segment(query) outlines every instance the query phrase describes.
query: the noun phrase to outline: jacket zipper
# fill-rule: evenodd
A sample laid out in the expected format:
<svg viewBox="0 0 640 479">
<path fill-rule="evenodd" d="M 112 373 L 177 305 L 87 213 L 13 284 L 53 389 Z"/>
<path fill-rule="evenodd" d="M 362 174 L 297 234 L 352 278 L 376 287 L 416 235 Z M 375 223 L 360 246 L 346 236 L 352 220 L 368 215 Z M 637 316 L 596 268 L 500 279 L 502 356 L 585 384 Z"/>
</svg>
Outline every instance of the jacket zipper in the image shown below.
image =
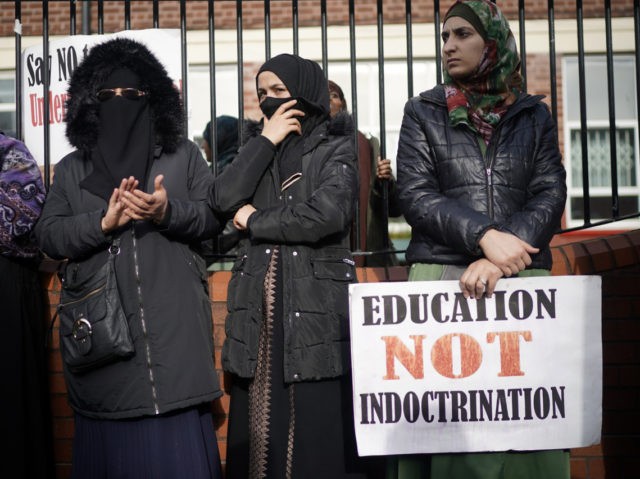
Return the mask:
<svg viewBox="0 0 640 479">
<path fill-rule="evenodd" d="M 65 303 L 61 303 L 59 304 L 59 308 L 63 308 L 74 304 L 82 301 L 99 293 L 103 290 L 105 289 L 106 285 L 107 284 L 105 284 L 89 292 L 80 298 Z"/>
<path fill-rule="evenodd" d="M 157 397 L 157 392 L 151 361 L 151 353 L 148 340 L 148 333 L 147 329 L 142 295 L 141 282 L 137 250 L 137 240 L 135 232 L 135 222 L 131 230 L 132 234 L 134 268 L 139 306 L 139 312 L 144 339 L 146 360 L 149 374 L 149 379 L 151 386 L 151 391 L 155 414 L 159 414 L 160 412 Z"/>
<path fill-rule="evenodd" d="M 494 219 L 494 197 L 493 180 L 492 176 L 493 172 L 493 166 L 495 159 L 494 150 L 493 146 L 495 143 L 494 139 L 500 135 L 501 125 L 498 125 L 494 132 L 488 145 L 484 159 L 485 159 L 485 176 L 487 188 L 487 202 L 488 214 L 491 219 Z M 484 141 L 482 138 L 480 141 Z"/>
</svg>

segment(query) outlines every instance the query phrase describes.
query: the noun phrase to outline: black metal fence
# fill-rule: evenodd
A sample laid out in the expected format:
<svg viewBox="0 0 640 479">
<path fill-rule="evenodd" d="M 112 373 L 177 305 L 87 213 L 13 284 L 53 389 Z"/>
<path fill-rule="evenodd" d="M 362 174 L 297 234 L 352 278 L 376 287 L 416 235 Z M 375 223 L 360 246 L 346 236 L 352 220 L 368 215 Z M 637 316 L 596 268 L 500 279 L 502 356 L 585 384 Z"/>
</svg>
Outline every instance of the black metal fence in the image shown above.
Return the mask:
<svg viewBox="0 0 640 479">
<path fill-rule="evenodd" d="M 606 71 L 608 122 L 603 128 L 608 131 L 610 179 L 607 192 L 602 195 L 609 203 L 609 214 L 593 218 L 590 184 L 590 143 L 587 107 L 588 103 L 586 84 L 587 74 L 584 60 L 590 57 L 585 48 L 584 10 L 583 1 L 576 0 L 574 22 L 577 43 L 579 107 L 579 146 L 580 157 L 571 159 L 581 163 L 573 169 L 581 174 L 582 192 L 577 195 L 577 210 L 582 212 L 580 224 L 564 228 L 562 233 L 627 220 L 637 219 L 640 215 L 638 191 L 638 132 L 640 127 L 637 103 L 640 98 L 640 62 L 638 45 L 640 41 L 640 0 L 634 0 L 626 16 L 632 19 L 635 43 L 623 51 L 635 61 L 635 123 L 633 130 L 631 168 L 631 185 L 625 185 L 627 196 L 631 195 L 630 206 L 621 212 L 618 176 L 618 141 L 610 141 L 618 137 L 616 118 L 615 59 L 618 52 L 613 49 L 613 38 L 611 0 L 600 1 L 601 14 L 599 19 L 604 22 L 605 40 L 600 49 L 606 60 Z M 288 3 L 291 9 L 292 53 L 299 53 L 300 12 L 298 0 L 267 0 L 259 1 L 215 0 L 215 4 L 226 3 L 235 5 L 235 31 L 237 43 L 237 71 L 238 91 L 243 92 L 244 63 L 243 10 L 250 4 L 263 3 L 264 24 L 259 28 L 264 34 L 264 58 L 270 58 L 272 49 L 272 6 Z M 385 74 L 384 65 L 388 57 L 385 51 L 385 7 L 389 8 L 390 1 L 372 0 L 368 4 L 375 3 L 375 23 L 377 34 L 377 55 L 380 153 L 386 158 L 388 149 L 385 121 L 387 107 L 401 108 L 402 105 L 385 105 Z M 104 33 L 104 1 L 69 1 L 69 35 L 99 33 Z M 559 117 L 559 78 L 557 70 L 556 11 L 553 0 L 547 0 L 546 20 L 548 36 L 548 82 L 549 102 L 556 125 Z M 351 72 L 351 111 L 357 131 L 359 114 L 357 72 L 358 52 L 356 48 L 357 6 L 355 0 L 348 0 L 349 61 Z M 406 55 L 402 58 L 406 63 L 408 97 L 416 93 L 414 83 L 414 14 L 412 10 L 417 1 L 399 0 L 393 4 L 393 9 L 403 9 L 406 44 Z M 216 98 L 216 33 L 214 0 L 197 0 L 188 2 L 206 4 L 208 8 L 208 25 L 210 97 Z M 317 59 L 327 73 L 331 56 L 328 46 L 329 21 L 327 0 L 314 1 L 319 14 L 321 57 Z M 517 21 L 525 90 L 528 86 L 526 29 L 528 24 L 525 0 L 518 0 L 517 19 L 510 18 L 513 27 Z M 15 111 L 17 137 L 23 137 L 22 124 L 21 88 L 23 72 L 21 65 L 22 38 L 20 33 L 15 33 L 16 96 Z M 434 33 L 434 56 L 431 60 L 440 66 L 441 56 L 440 23 L 444 7 L 439 0 L 431 2 Z M 187 1 L 179 0 L 179 4 L 183 79 L 188 69 L 187 46 Z M 42 43 L 45 59 L 49 54 L 49 6 L 53 3 L 43 0 L 41 4 L 42 16 Z M 50 183 L 49 126 L 45 120 L 43 140 L 45 146 L 44 171 L 46 185 Z M 145 2 L 152 8 L 152 28 L 161 28 L 160 1 Z M 131 29 L 131 0 L 123 0 L 124 12 L 122 29 Z M 210 109 L 212 146 L 216 144 L 216 103 L 211 101 Z M 23 1 L 15 0 L 15 19 L 21 23 Z M 44 71 L 43 93 L 46 99 L 50 72 L 45 66 Z M 244 97 L 242 93 L 236 98 L 241 119 L 244 111 Z M 184 82 L 182 94 L 186 110 L 189 96 L 188 83 Z M 97 14 L 97 32 L 91 32 L 88 27 Z M 82 31 L 76 31 L 76 21 L 78 14 L 82 15 Z M 49 118 L 49 104 L 44 101 L 44 118 Z M 212 168 L 216 174 L 216 154 L 214 150 Z M 436 68 L 437 82 L 441 82 L 440 68 Z M 360 228 L 354 228 L 355 234 L 359 235 Z M 361 244 L 357 237 L 355 244 Z"/>
</svg>

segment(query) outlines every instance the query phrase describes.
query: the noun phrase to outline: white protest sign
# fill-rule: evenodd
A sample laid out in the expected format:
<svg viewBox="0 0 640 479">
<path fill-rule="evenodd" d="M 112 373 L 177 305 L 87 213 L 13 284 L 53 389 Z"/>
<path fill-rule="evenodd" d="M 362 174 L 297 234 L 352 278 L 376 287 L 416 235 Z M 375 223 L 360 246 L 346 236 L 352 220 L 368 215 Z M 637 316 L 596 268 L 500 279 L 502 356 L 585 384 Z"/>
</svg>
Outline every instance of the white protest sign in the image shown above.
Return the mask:
<svg viewBox="0 0 640 479">
<path fill-rule="evenodd" d="M 362 455 L 553 449 L 588 446 L 599 442 L 602 418 L 601 278 L 596 275 L 500 279 L 492 299 L 464 299 L 456 281 L 366 283 L 349 285 L 354 414 L 358 451 Z"/>
<path fill-rule="evenodd" d="M 104 35 L 76 35 L 50 41 L 49 45 L 50 85 L 48 93 L 50 136 L 50 162 L 54 164 L 74 149 L 68 142 L 65 135 L 65 125 L 64 121 L 68 82 L 73 72 L 94 45 L 119 37 L 130 38 L 145 44 L 163 65 L 178 88 L 181 88 L 182 78 L 181 62 L 180 33 L 178 29 L 149 29 L 145 30 L 130 30 Z M 37 45 L 23 50 L 22 55 L 23 80 L 22 85 L 23 128 L 26 145 L 40 165 L 44 164 L 44 103 L 45 99 L 43 95 L 44 75 L 43 45 Z"/>
</svg>

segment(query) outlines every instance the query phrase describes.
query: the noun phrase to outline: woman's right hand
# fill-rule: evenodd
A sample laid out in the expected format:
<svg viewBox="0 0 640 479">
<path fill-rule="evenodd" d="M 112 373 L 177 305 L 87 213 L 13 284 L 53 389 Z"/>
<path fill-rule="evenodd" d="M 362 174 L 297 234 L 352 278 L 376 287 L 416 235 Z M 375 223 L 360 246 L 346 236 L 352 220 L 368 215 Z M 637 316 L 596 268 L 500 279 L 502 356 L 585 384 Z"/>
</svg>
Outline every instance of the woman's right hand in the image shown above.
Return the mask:
<svg viewBox="0 0 640 479">
<path fill-rule="evenodd" d="M 483 252 L 485 257 L 499 268 L 503 273 L 507 277 L 524 270 L 532 261 L 530 255 L 539 252 L 539 249 L 534 247 L 512 234 L 503 232 L 493 229 L 489 229 L 480 240 L 479 245 Z"/>
<path fill-rule="evenodd" d="M 106 234 L 128 223 L 132 219 L 124 213 L 125 209 L 125 206 L 121 200 L 125 191 L 132 191 L 138 186 L 139 182 L 133 176 L 122 180 L 119 188 L 114 188 L 113 192 L 110 198 L 107 211 L 101 221 L 101 225 L 102 231 Z"/>
<path fill-rule="evenodd" d="M 275 112 L 270 119 L 264 118 L 264 126 L 261 134 L 271 141 L 274 145 L 278 145 L 288 135 L 293 132 L 299 135 L 302 134 L 301 124 L 296 117 L 305 115 L 303 111 L 291 108 L 298 101 L 294 99 L 281 105 Z"/>
</svg>

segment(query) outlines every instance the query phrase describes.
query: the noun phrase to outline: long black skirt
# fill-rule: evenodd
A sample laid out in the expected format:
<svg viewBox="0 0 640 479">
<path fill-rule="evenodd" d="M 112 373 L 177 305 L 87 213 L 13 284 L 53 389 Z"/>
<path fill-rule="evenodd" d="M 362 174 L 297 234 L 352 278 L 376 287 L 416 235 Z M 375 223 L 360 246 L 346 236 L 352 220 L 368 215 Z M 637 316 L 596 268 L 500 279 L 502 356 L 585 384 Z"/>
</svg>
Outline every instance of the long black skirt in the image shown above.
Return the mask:
<svg viewBox="0 0 640 479">
<path fill-rule="evenodd" d="M 188 479 L 222 479 L 217 442 L 210 408 L 207 404 L 201 406 L 178 411 L 164 415 L 125 420 L 100 420 L 88 418 L 79 414 L 75 414 L 75 432 L 73 446 L 72 478 L 77 479 Z"/>
<path fill-rule="evenodd" d="M 5 442 L 0 455 L 0 477 L 48 478 L 53 476 L 52 438 L 45 341 L 44 292 L 35 262 L 8 258 L 0 255 L 0 335 L 2 342 L 0 357 L 0 375 L 3 381 L 3 392 L 0 404 L 0 420 L 3 430 L 11 433 L 11 439 Z"/>
</svg>

